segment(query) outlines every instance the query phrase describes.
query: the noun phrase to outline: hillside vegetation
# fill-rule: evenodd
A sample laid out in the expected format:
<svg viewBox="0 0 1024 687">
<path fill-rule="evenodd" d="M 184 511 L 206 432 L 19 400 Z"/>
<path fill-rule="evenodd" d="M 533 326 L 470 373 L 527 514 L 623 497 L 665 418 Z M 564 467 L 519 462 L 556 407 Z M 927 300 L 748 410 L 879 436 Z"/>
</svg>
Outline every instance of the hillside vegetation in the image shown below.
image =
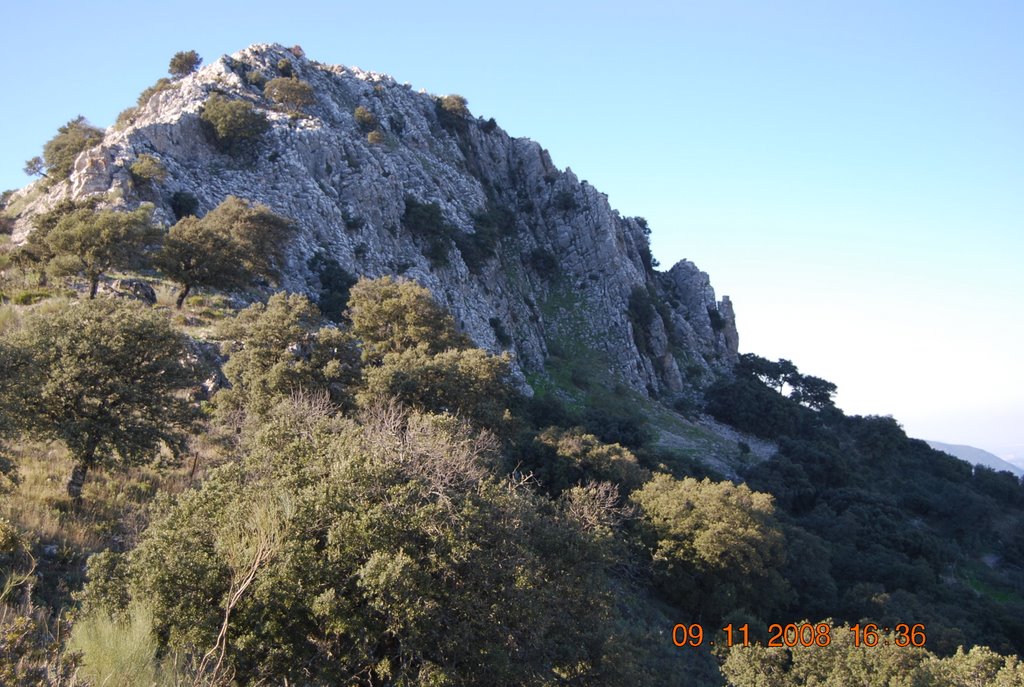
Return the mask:
<svg viewBox="0 0 1024 687">
<path fill-rule="evenodd" d="M 1015 476 L 968 465 L 907 437 L 893 418 L 847 416 L 833 405 L 834 384 L 800 372 L 795 364 L 747 355 L 710 381 L 710 367 L 695 367 L 694 383 L 663 403 L 633 392 L 607 371 L 607 361 L 566 327 L 528 393 L 511 355 L 482 349 L 424 285 L 402 277 L 356 278 L 328 255 L 317 253 L 319 298 L 280 289 L 297 222 L 262 205 L 227 194 L 205 214 L 182 196 L 172 223 L 162 223 L 147 204 L 128 211 L 108 198 L 68 199 L 33 217 L 34 230 L 23 244 L 3 246 L 0 332 L 0 685 L 419 685 L 1024 685 L 1024 487 Z M 743 441 L 735 445 L 740 480 L 726 480 L 706 461 L 657 440 L 669 404 L 693 417 L 703 414 L 779 447 L 772 459 L 756 459 Z M 208 136 L 227 154 L 246 156 L 267 127 L 250 109 L 221 102 L 205 112 Z M 439 259 L 448 255 L 453 231 L 430 206 L 409 202 L 406 220 Z M 653 288 L 634 290 L 628 303 L 640 349 L 652 346 L 665 305 Z M 313 103 L 288 64 L 279 65 L 271 97 L 290 118 Z M 436 103 L 444 122 L 458 129 L 468 118 L 465 100 L 453 95 Z M 172 59 L 171 76 L 188 79 L 202 61 L 190 51 Z M 476 221 L 500 234 L 512 219 L 496 211 Z M 547 306 L 570 312 L 581 307 L 567 288 Z M 161 176 L 151 160 L 136 171 L 140 189 Z M 65 159 L 48 155 L 39 172 L 64 174 Z M 368 110 L 356 117 L 371 134 L 380 122 Z M 82 142 L 82 122 L 57 134 Z"/>
</svg>

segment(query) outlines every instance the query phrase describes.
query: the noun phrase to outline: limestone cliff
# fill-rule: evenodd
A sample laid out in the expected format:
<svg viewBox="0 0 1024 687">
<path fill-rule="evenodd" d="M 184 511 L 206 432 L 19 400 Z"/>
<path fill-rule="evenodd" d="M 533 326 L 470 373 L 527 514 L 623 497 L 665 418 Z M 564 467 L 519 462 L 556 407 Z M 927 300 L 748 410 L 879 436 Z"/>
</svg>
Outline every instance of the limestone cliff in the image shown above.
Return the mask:
<svg viewBox="0 0 1024 687">
<path fill-rule="evenodd" d="M 518 373 L 542 374 L 554 348 L 571 355 L 584 352 L 606 368 L 607 377 L 657 397 L 672 397 L 734 362 L 738 338 L 729 298 L 717 302 L 707 276 L 685 260 L 664 273 L 653 270 L 645 221 L 620 216 L 597 189 L 554 167 L 546 150 L 531 140 L 511 137 L 493 122 L 444 110 L 435 98 L 380 74 L 318 63 L 279 45 L 256 45 L 217 61 L 152 96 L 125 126 L 109 128 L 101 144 L 79 155 L 70 179 L 42 193 L 39 185 L 21 191 L 15 239 L 25 237 L 31 216 L 63 198 L 107 193 L 112 203 L 130 208 L 147 201 L 156 203 L 156 217 L 169 225 L 176 220 L 171 201 L 176 193 L 194 195 L 201 215 L 231 194 L 267 205 L 294 220 L 300 229 L 289 246 L 284 288 L 316 293 L 319 277 L 310 267 L 310 258 L 321 251 L 354 275 L 399 274 L 428 286 L 478 344 L 495 351 L 507 348 L 514 353 Z M 249 157 L 219 153 L 203 128 L 199 113 L 212 93 L 249 101 L 272 123 Z M 267 100 L 262 82 L 280 76 L 284 59 L 295 76 L 313 86 L 316 102 L 291 112 Z M 143 153 L 157 158 L 169 174 L 157 187 L 134 186 L 128 167 Z M 410 228 L 409 210 L 438 206 L 449 234 L 439 239 Z M 378 133 L 368 140 L 365 114 L 359 122 L 354 111 L 360 106 L 373 114 Z"/>
</svg>

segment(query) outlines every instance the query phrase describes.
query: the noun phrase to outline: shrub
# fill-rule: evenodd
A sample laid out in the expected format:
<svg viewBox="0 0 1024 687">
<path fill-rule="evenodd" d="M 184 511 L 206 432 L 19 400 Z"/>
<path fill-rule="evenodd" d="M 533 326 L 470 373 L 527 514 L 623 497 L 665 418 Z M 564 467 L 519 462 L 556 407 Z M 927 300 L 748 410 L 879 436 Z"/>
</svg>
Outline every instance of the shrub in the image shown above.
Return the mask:
<svg viewBox="0 0 1024 687">
<path fill-rule="evenodd" d="M 224 347 L 230 357 L 222 370 L 232 385 L 218 392 L 215 402 L 218 415 L 226 419 L 240 411 L 252 417 L 264 417 L 275 404 L 293 394 L 301 392 L 325 396 L 337 407 L 352 408 L 351 391 L 360 375 L 359 352 L 350 333 L 332 326 L 319 327 L 320 311 L 305 295 L 279 293 L 271 297 L 266 305 L 257 303 L 240 312 L 236 318 L 221 325 L 221 335 L 241 346 L 232 344 Z"/>
<path fill-rule="evenodd" d="M 298 108 L 312 105 L 315 101 L 315 95 L 311 86 L 306 82 L 294 77 L 274 78 L 267 82 L 264 88 L 264 93 L 273 101 L 279 104 Z"/>
<path fill-rule="evenodd" d="M 196 51 L 192 50 L 188 51 L 180 51 L 173 56 L 170 61 L 168 71 L 174 78 L 182 78 L 196 71 L 203 61 Z"/>
<path fill-rule="evenodd" d="M 133 182 L 138 185 L 163 183 L 166 179 L 168 173 L 158 159 L 148 154 L 142 154 L 136 160 L 129 169 Z"/>
<path fill-rule="evenodd" d="M 372 130 L 376 128 L 378 123 L 377 117 L 367 108 L 363 106 L 357 106 L 354 111 L 354 116 L 358 125 L 365 130 Z"/>
<path fill-rule="evenodd" d="M 641 244 L 638 250 L 641 260 L 646 272 L 649 274 L 653 274 L 655 268 L 661 264 L 653 256 L 649 243 L 646 242 Z"/>
<path fill-rule="evenodd" d="M 456 244 L 467 266 L 474 273 L 478 273 L 483 265 L 496 254 L 496 249 L 502 237 L 513 235 L 515 231 L 515 218 L 512 212 L 506 208 L 489 203 L 484 211 L 473 215 L 475 231 L 471 234 L 459 233 L 455 236 Z"/>
<path fill-rule="evenodd" d="M 645 287 L 639 286 L 634 286 L 628 298 L 627 313 L 628 318 L 634 326 L 634 329 L 645 329 L 651 325 L 658 315 L 655 305 L 655 299 Z"/>
<path fill-rule="evenodd" d="M 495 446 L 451 417 L 372 418 L 362 425 L 326 417 L 319 407 L 294 401 L 283 403 L 250 442 L 244 468 L 223 470 L 158 513 L 130 560 L 133 593 L 152 605 L 165 655 L 216 646 L 218 631 L 230 612 L 230 626 L 222 641 L 226 670 L 240 684 L 347 684 L 353 675 L 366 676 L 365 684 L 424 685 L 540 684 L 546 675 L 579 675 L 579 684 L 604 684 L 600 670 L 616 658 L 615 589 L 608 577 L 608 545 L 529 489 L 487 478 L 495 460 Z M 606 684 L 637 684 L 620 678 Z M 254 584 L 241 586 L 250 571 Z"/>
<path fill-rule="evenodd" d="M 382 277 L 374 280 L 362 278 L 351 289 L 349 305 L 353 333 L 362 344 L 362 360 L 369 366 L 379 366 L 386 355 L 421 348 L 432 355 L 450 349 L 463 349 L 469 345 L 468 339 L 459 333 L 450 314 L 436 302 L 429 290 L 415 282 Z"/>
<path fill-rule="evenodd" d="M 421 203 L 414 198 L 410 196 L 405 198 L 405 209 L 402 219 L 402 226 L 414 236 L 426 244 L 424 253 L 430 260 L 433 265 L 447 265 L 449 261 L 448 253 L 457 230 L 445 220 L 439 206 L 435 203 Z"/>
<path fill-rule="evenodd" d="M 470 114 L 464 97 L 456 95 L 449 95 L 435 99 L 436 115 L 441 126 L 458 134 L 464 134 L 468 128 L 468 118 Z"/>
<path fill-rule="evenodd" d="M 374 145 L 379 145 L 385 141 L 384 135 L 381 130 L 376 129 L 367 133 L 367 140 L 369 144 Z"/>
<path fill-rule="evenodd" d="M 351 288 L 358 280 L 340 265 L 337 260 L 320 250 L 308 262 L 308 266 L 318 277 L 320 284 L 320 289 L 317 304 L 322 314 L 333 321 L 341 321 L 348 302 Z"/>
<path fill-rule="evenodd" d="M 555 208 L 563 212 L 569 212 L 578 209 L 579 205 L 573 193 L 567 190 L 563 190 L 554 195 L 552 204 Z"/>
<path fill-rule="evenodd" d="M 586 433 L 578 427 L 567 430 L 549 427 L 534 439 L 535 444 L 546 447 L 551 450 L 545 472 L 546 486 L 554 493 L 558 493 L 574 485 L 592 481 L 612 482 L 627 491 L 638 488 L 650 476 L 641 466 L 633 453 L 619 444 L 602 442 L 596 436 Z"/>
<path fill-rule="evenodd" d="M 169 205 L 177 221 L 187 216 L 195 215 L 198 208 L 198 201 L 195 196 L 190 193 L 182 191 L 176 191 L 171 197 L 169 201 Z"/>
<path fill-rule="evenodd" d="M 744 485 L 687 478 L 678 480 L 660 473 L 631 497 L 642 509 L 652 548 L 652 566 L 656 581 L 667 598 L 678 606 L 711 622 L 738 608 L 756 612 L 769 611 L 786 594 L 787 584 L 779 572 L 786 560 L 785 543 L 781 526 L 777 521 L 772 496 L 753 491 Z"/>
<path fill-rule="evenodd" d="M 242 152 L 254 143 L 269 127 L 269 123 L 264 115 L 256 110 L 250 103 L 242 100 L 233 100 L 219 94 L 213 93 L 203 107 L 200 117 L 218 150 L 233 154 Z"/>
<path fill-rule="evenodd" d="M 143 91 L 139 96 L 137 100 L 137 106 L 140 108 L 146 106 L 153 95 L 162 91 L 175 87 L 174 81 L 165 77 L 159 79 L 156 83 Z"/>
<path fill-rule="evenodd" d="M 268 81 L 267 77 L 262 72 L 253 70 L 245 73 L 245 81 L 261 90 L 263 90 Z"/>
<path fill-rule="evenodd" d="M 289 77 L 293 76 L 293 72 L 292 63 L 286 58 L 281 58 L 277 63 L 277 68 L 280 74 L 284 77 Z"/>
<path fill-rule="evenodd" d="M 442 97 L 438 99 L 439 106 L 446 112 L 457 117 L 467 117 L 471 115 L 467 105 L 467 101 L 463 96 L 455 94 L 451 94 Z"/>
<path fill-rule="evenodd" d="M 121 111 L 118 115 L 115 122 L 114 127 L 117 130 L 121 130 L 132 124 L 138 112 L 139 107 L 130 107 Z"/>
</svg>

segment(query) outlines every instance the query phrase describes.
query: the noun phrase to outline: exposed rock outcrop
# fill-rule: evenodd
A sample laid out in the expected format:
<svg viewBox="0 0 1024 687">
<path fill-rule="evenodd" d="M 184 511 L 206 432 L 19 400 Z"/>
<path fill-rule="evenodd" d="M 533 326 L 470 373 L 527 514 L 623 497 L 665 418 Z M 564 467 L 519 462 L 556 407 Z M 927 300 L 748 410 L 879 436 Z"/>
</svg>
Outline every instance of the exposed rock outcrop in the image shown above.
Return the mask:
<svg viewBox="0 0 1024 687">
<path fill-rule="evenodd" d="M 492 350 L 513 349 L 518 373 L 542 374 L 552 346 L 582 349 L 607 367 L 607 376 L 655 396 L 673 395 L 731 365 L 736 356 L 737 336 L 732 306 L 727 297 L 718 303 L 707 276 L 685 260 L 662 274 L 652 268 L 645 221 L 620 216 L 597 189 L 554 166 L 546 150 L 531 140 L 509 137 L 496 123 L 444 110 L 433 97 L 380 74 L 314 62 L 277 45 L 256 45 L 217 61 L 152 96 L 127 126 L 108 130 L 102 143 L 78 156 L 71 178 L 30 200 L 16 222 L 16 239 L 25 237 L 31 215 L 65 197 L 107 193 L 112 203 L 130 208 L 145 200 L 156 203 L 155 217 L 168 224 L 175 222 L 172 198 L 194 196 L 202 215 L 230 194 L 265 204 L 296 222 L 300 230 L 290 243 L 283 287 L 315 294 L 321 286 L 309 260 L 321 252 L 355 275 L 400 274 L 426 285 L 477 343 Z M 252 103 L 271 123 L 252 156 L 243 159 L 217 152 L 199 118 L 205 102 L 213 92 Z M 280 76 L 278 62 L 287 59 L 293 74 L 313 86 L 316 101 L 297 114 L 270 102 L 262 93 L 259 81 Z M 407 209 L 436 203 L 451 236 L 433 237 L 411 228 Z M 167 171 L 166 179 L 155 186 L 134 184 L 128 167 L 142 154 L 154 156 Z M 366 116 L 360 122 L 353 113 L 360 106 L 373 114 L 379 134 L 368 138 Z M 638 319 L 630 305 L 645 294 L 654 312 Z"/>
</svg>

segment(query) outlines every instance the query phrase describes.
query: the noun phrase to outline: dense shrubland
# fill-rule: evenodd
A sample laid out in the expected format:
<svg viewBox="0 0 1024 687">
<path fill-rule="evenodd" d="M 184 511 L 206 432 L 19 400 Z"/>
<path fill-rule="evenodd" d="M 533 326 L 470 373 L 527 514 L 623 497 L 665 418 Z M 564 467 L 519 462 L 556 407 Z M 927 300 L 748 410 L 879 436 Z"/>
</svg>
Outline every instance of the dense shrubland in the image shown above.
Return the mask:
<svg viewBox="0 0 1024 687">
<path fill-rule="evenodd" d="M 39 432 L 53 418 L 46 392 L 14 414 L 11 400 L 60 382 L 50 357 L 29 363 L 35 351 L 61 350 L 47 336 L 73 336 L 81 350 L 117 337 L 139 338 L 127 323 L 138 319 L 171 346 L 178 337 L 162 312 L 107 299 L 64 304 L 42 318 L 27 310 L 0 340 L 0 362 L 7 371 L 33 364 L 40 377 L 5 375 L 3 428 L 12 443 L 52 436 L 80 463 L 80 438 L 96 437 L 110 458 L 107 481 L 139 457 L 158 455 L 158 445 L 179 446 L 183 429 L 220 436 L 209 467 L 191 489 L 164 491 L 145 509 L 148 526 L 90 559 L 70 642 L 45 633 L 27 581 L 34 534 L 15 519 L 5 525 L 4 573 L 8 581 L 7 618 L 18 619 L 20 650 L 34 662 L 97 684 L 119 674 L 158 684 L 288 682 L 334 685 L 355 676 L 355 684 L 481 684 L 500 676 L 504 684 L 688 684 L 714 681 L 710 653 L 673 647 L 668 632 L 674 622 L 701 622 L 710 636 L 727 622 L 747 622 L 756 641 L 769 623 L 829 617 L 838 639 L 844 622 L 924 622 L 930 649 L 890 647 L 869 655 L 839 639 L 827 650 L 747 648 L 720 652 L 723 675 L 734 684 L 803 684 L 813 676 L 903 671 L 926 684 L 968 684 L 962 675 L 987 675 L 982 684 L 1020 684 L 1020 664 L 981 647 L 955 654 L 981 637 L 1000 652 L 1017 652 L 1010 574 L 993 572 L 979 581 L 1006 594 L 1001 601 L 937 577 L 935 570 L 970 566 L 971 555 L 999 545 L 1007 563 L 1020 561 L 1020 547 L 984 530 L 996 515 L 1020 518 L 1020 485 L 995 474 L 927 458 L 890 419 L 845 417 L 827 406 L 814 411 L 755 378 L 802 434 L 777 437 L 781 456 L 751 468 L 747 484 L 674 477 L 644 468 L 634 452 L 573 427 L 541 423 L 507 381 L 507 360 L 473 347 L 424 288 L 385 277 L 352 286 L 345 323 L 328 322 L 305 296 L 278 294 L 223 320 L 212 335 L 222 341 L 228 387 L 214 395 L 201 424 L 172 426 L 170 410 L 142 411 L 146 403 L 187 404 L 183 381 L 150 370 L 164 385 L 149 388 L 144 377 L 129 381 L 145 399 L 102 388 L 101 374 L 79 379 L 83 394 L 116 395 L 139 416 L 169 421 L 149 426 L 123 425 L 124 447 L 106 438 L 110 422 L 91 416 L 76 435 Z M 79 358 L 63 367 L 69 374 L 102 361 Z M 98 333 L 82 323 L 95 310 L 107 331 Z M 750 384 L 752 375 L 741 367 L 730 384 Z M 711 397 L 719 404 L 733 392 L 719 387 Z M 168 353 L 163 364 L 174 370 L 181 353 Z M 72 518 L 91 506 L 80 502 L 68 511 Z M 139 367 L 112 356 L 104 364 Z"/>
</svg>

